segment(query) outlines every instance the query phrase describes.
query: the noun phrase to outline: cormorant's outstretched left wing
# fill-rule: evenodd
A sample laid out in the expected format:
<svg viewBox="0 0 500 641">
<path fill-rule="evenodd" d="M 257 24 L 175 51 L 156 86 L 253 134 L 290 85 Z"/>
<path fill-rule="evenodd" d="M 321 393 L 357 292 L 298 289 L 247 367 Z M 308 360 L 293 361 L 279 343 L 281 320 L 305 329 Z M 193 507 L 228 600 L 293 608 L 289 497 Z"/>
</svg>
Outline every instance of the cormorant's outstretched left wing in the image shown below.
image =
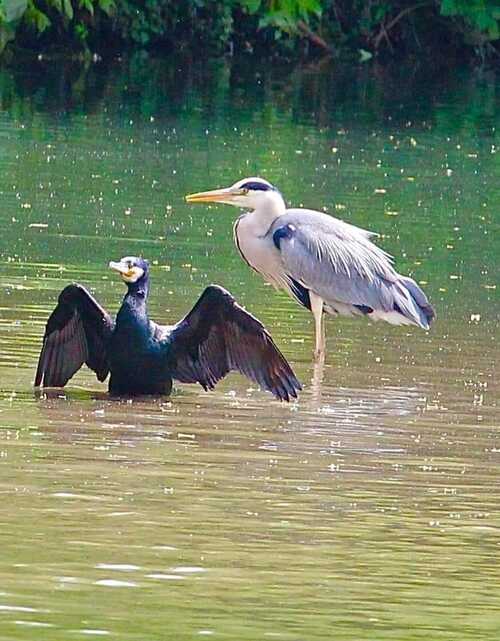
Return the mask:
<svg viewBox="0 0 500 641">
<path fill-rule="evenodd" d="M 109 368 L 106 350 L 106 344 L 112 332 L 114 324 L 111 317 L 82 285 L 73 284 L 64 288 L 59 296 L 58 304 L 48 319 L 35 379 L 35 386 L 54 387 L 63 387 L 85 362 L 95 372 L 98 380 L 103 381 L 108 376 Z"/>
<path fill-rule="evenodd" d="M 281 400 L 289 401 L 292 397 L 296 398 L 301 386 L 291 368 L 274 343 L 270 335 L 259 321 L 238 305 L 230 293 L 218 286 L 210 285 L 205 290 L 189 314 L 174 327 L 169 337 L 172 377 L 182 382 L 189 383 L 199 382 L 205 389 L 211 389 L 231 370 L 239 371 Z"/>
</svg>

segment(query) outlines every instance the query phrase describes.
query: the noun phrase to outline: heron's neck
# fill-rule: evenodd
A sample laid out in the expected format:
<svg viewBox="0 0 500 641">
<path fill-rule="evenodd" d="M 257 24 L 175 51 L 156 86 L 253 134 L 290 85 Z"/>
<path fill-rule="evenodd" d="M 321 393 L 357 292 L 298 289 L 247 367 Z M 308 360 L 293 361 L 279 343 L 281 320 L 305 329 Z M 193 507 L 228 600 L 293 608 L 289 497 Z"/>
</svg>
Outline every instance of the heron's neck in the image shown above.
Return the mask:
<svg viewBox="0 0 500 641">
<path fill-rule="evenodd" d="M 280 216 L 284 214 L 286 210 L 286 205 L 280 193 L 276 192 L 267 201 L 261 204 L 247 215 L 252 227 L 252 229 L 256 235 L 261 236 L 265 235 L 275 220 Z"/>
</svg>

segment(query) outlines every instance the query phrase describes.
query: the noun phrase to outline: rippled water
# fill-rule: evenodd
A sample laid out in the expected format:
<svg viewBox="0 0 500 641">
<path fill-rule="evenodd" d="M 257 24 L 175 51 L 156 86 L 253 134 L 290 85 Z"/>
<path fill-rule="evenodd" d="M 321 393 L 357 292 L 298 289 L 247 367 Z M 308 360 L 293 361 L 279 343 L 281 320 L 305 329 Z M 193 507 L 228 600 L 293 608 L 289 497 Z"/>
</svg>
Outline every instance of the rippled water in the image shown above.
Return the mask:
<svg viewBox="0 0 500 641">
<path fill-rule="evenodd" d="M 0 73 L 1 110 L 0 455 L 0 640 L 63 640 L 102 636 L 119 639 L 186 641 L 203 637 L 239 640 L 498 640 L 500 626 L 498 473 L 499 465 L 499 328 L 500 180 L 498 79 L 484 71 L 435 76 L 431 72 L 370 68 L 253 69 L 251 63 L 209 66 L 205 71 L 174 61 L 138 61 L 84 70 L 53 65 Z M 224 284 L 267 325 L 306 386 L 298 403 L 285 407 L 233 374 L 208 395 L 196 386 L 180 385 L 171 400 L 108 401 L 105 387 L 83 370 L 61 396 L 35 398 L 32 384 L 44 323 L 62 287 L 73 279 L 89 286 L 110 310 L 117 310 L 124 288 L 106 268 L 108 260 L 139 252 L 153 261 L 152 316 L 160 321 L 174 321 L 187 311 L 208 282 Z M 312 318 L 284 295 L 272 292 L 238 257 L 232 243 L 233 208 L 189 206 L 182 201 L 184 193 L 225 185 L 254 173 L 276 182 L 291 203 L 320 208 L 381 234 L 380 245 L 396 256 L 397 268 L 421 281 L 436 307 L 439 318 L 431 332 L 345 320 L 328 322 L 328 360 L 323 372 L 312 367 Z"/>
</svg>

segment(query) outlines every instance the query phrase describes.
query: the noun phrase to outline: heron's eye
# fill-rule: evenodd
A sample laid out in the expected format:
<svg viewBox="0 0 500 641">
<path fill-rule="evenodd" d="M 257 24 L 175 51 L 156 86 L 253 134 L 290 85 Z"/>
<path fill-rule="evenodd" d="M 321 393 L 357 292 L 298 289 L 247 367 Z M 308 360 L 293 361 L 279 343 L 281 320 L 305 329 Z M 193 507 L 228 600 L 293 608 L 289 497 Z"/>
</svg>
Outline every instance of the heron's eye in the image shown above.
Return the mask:
<svg viewBox="0 0 500 641">
<path fill-rule="evenodd" d="M 247 195 L 249 191 L 249 189 L 248 188 L 244 188 L 242 189 L 243 195 Z"/>
</svg>

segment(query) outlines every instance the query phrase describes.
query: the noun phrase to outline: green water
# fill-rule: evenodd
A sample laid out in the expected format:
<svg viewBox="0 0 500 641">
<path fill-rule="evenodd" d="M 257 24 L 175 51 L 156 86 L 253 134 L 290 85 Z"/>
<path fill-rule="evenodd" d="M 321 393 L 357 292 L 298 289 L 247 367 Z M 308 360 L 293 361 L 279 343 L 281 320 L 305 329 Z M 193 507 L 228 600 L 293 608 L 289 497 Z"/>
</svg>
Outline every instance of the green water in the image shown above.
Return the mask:
<svg viewBox="0 0 500 641">
<path fill-rule="evenodd" d="M 500 150 L 499 81 L 492 73 L 471 71 L 438 76 L 430 69 L 337 68 L 323 65 L 296 70 L 255 68 L 251 62 L 188 67 L 185 62 L 140 60 L 84 70 L 51 63 L 0 72 L 0 262 L 0 640 L 64 641 L 104 636 L 125 641 L 190 640 L 206 637 L 236 641 L 394 640 L 497 641 L 500 635 L 499 506 L 499 360 Z M 153 261 L 152 317 L 171 323 L 187 312 L 207 283 L 220 282 L 266 324 L 306 387 L 297 404 L 283 406 L 233 373 L 209 395 L 196 386 L 179 385 L 171 400 L 112 402 L 90 372 L 80 371 L 62 397 L 36 399 L 31 388 L 44 324 L 62 287 L 73 279 L 89 286 L 108 309 L 116 311 L 125 288 L 107 269 L 108 260 L 139 252 Z M 422 282 L 439 315 L 431 332 L 344 320 L 327 322 L 328 357 L 323 373 L 312 366 L 313 328 L 310 315 L 282 294 L 275 293 L 239 259 L 232 240 L 233 208 L 185 205 L 183 194 L 224 185 L 257 173 L 277 184 L 291 204 L 325 209 L 346 220 L 381 233 L 380 244 L 396 257 L 397 268 Z"/>
</svg>

